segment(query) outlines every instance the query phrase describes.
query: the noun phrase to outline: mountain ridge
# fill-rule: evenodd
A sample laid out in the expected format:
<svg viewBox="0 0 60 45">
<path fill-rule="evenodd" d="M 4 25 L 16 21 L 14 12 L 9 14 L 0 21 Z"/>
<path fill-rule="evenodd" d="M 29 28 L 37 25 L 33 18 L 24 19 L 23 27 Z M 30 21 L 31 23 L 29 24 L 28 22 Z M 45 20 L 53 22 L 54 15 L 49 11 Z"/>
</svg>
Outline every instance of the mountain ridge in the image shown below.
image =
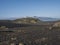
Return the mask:
<svg viewBox="0 0 60 45">
<path fill-rule="evenodd" d="M 48 17 L 34 17 L 37 18 L 43 21 L 56 21 L 60 20 L 60 18 L 56 18 Z"/>
<path fill-rule="evenodd" d="M 32 18 L 36 18 L 43 21 L 56 21 L 60 20 L 60 18 L 56 18 L 46 17 L 39 17 L 36 16 Z M 21 18 L 17 18 L 14 17 L 10 18 L 0 19 L 1 20 L 14 20 L 19 19 Z M 22 16 L 22 18 L 23 18 L 23 17 Z"/>
</svg>

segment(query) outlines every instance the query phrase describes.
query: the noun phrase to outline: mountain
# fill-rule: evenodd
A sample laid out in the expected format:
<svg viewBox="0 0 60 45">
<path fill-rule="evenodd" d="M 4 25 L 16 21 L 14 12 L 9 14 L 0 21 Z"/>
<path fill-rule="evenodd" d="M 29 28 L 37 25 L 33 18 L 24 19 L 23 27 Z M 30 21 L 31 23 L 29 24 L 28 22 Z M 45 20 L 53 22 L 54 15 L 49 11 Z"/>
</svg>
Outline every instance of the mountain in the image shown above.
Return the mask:
<svg viewBox="0 0 60 45">
<path fill-rule="evenodd" d="M 59 18 L 55 18 L 47 17 L 34 17 L 37 18 L 43 21 L 55 21 L 60 20 Z"/>
<path fill-rule="evenodd" d="M 60 18 L 56 18 L 46 17 L 39 17 L 35 16 L 32 18 L 36 18 L 42 21 L 56 21 L 60 20 Z M 10 18 L 0 19 L 1 20 L 15 20 L 20 18 L 16 18 L 12 17 Z"/>
</svg>

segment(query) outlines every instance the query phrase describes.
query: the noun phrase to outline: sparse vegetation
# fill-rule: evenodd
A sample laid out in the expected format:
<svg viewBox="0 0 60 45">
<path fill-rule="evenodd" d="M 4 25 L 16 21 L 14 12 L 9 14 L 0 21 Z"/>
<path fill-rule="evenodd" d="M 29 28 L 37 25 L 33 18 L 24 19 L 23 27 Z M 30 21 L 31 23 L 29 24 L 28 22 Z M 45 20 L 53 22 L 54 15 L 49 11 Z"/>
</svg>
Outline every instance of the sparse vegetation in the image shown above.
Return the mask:
<svg viewBox="0 0 60 45">
<path fill-rule="evenodd" d="M 31 17 L 25 17 L 27 18 L 22 18 L 14 20 L 15 23 L 27 23 L 25 24 L 30 23 L 31 23 L 35 24 L 41 22 L 39 19 Z"/>
<path fill-rule="evenodd" d="M 60 27 L 53 27 L 54 24 L 56 23 L 51 24 L 50 22 L 49 25 L 47 25 L 48 23 L 47 22 L 42 25 L 41 23 L 38 23 L 38 22 L 41 22 L 39 20 L 31 19 L 31 18 L 26 18 L 26 20 L 25 19 L 22 20 L 27 21 L 29 24 L 24 23 L 22 24 L 21 22 L 19 25 L 18 23 L 13 23 L 13 21 L 9 23 L 9 22 L 7 23 L 7 22 L 4 22 L 2 23 L 0 22 L 0 28 L 5 29 L 5 30 L 2 31 L 1 29 L 0 29 L 0 45 L 60 45 Z M 14 20 L 14 22 L 18 20 Z M 8 29 L 5 29 L 7 27 Z M 20 21 L 20 19 L 18 21 Z M 29 21 L 27 21 L 28 19 Z M 34 22 L 37 22 L 37 23 Z M 29 22 L 29 21 L 31 21 Z M 37 23 L 38 23 L 38 24 Z M 41 24 L 41 25 L 40 25 Z"/>
</svg>

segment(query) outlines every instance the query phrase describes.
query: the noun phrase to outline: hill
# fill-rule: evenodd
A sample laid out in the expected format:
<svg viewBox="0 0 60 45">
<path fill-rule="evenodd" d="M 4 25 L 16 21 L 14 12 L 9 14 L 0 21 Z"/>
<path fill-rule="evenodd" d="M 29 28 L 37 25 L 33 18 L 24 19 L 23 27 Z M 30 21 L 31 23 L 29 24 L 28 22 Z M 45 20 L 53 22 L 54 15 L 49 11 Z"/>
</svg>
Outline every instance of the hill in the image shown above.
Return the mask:
<svg viewBox="0 0 60 45">
<path fill-rule="evenodd" d="M 28 24 L 26 23 L 35 24 L 42 22 L 42 21 L 37 18 L 29 17 L 25 17 L 27 18 L 22 18 L 14 20 L 13 22 L 18 23 L 23 23 Z"/>
</svg>

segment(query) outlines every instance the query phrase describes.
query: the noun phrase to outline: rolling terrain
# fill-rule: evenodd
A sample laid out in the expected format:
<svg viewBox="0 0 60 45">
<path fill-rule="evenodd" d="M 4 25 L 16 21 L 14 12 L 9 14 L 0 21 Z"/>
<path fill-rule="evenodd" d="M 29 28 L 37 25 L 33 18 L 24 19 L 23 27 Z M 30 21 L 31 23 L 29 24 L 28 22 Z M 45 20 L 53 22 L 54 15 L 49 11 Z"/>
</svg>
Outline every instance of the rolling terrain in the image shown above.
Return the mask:
<svg viewBox="0 0 60 45">
<path fill-rule="evenodd" d="M 6 21 L 8 20 L 2 21 L 0 21 L 0 45 L 60 45 L 60 25 L 59 27 L 60 22 L 59 24 L 58 21 L 54 22 L 44 22 L 40 20 L 31 18 L 27 18 L 29 19 L 25 19 L 21 20 L 19 18 L 17 22 L 17 20 L 10 21 L 12 20 Z M 27 22 L 27 20 L 28 20 L 28 21 Z M 19 22 L 21 23 L 18 23 Z M 56 25 L 57 25 L 57 26 L 56 27 Z"/>
</svg>

